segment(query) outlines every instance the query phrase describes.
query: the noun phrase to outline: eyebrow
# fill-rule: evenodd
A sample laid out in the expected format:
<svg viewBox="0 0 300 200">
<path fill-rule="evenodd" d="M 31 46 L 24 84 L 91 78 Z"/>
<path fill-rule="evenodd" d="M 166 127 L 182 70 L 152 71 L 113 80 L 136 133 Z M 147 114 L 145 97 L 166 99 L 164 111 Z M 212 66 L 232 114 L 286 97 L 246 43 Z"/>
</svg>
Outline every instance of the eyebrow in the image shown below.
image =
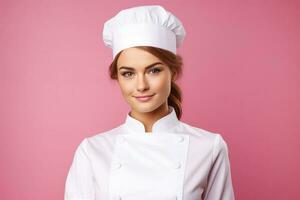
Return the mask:
<svg viewBox="0 0 300 200">
<path fill-rule="evenodd" d="M 164 64 L 160 62 L 156 62 L 154 63 L 153 63 L 147 66 L 146 69 L 148 69 L 158 64 Z M 119 70 L 124 69 L 134 70 L 134 68 L 126 66 L 121 66 L 119 69 Z"/>
</svg>

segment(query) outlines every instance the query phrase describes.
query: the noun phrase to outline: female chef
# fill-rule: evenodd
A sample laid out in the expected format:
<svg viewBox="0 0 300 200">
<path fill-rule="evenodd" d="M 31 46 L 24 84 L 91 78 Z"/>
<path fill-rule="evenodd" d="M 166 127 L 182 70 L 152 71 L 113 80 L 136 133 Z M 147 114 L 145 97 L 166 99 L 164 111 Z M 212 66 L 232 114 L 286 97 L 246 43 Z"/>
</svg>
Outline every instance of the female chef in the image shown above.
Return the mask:
<svg viewBox="0 0 300 200">
<path fill-rule="evenodd" d="M 113 49 L 113 60 L 110 66 L 110 78 L 117 80 L 124 98 L 131 108 L 122 124 L 110 130 L 83 139 L 77 148 L 65 183 L 65 200 L 201 200 L 230 200 L 234 199 L 227 145 L 220 134 L 197 128 L 180 121 L 182 112 L 181 105 L 181 93 L 179 88 L 174 82 L 181 73 L 182 60 L 180 56 L 176 54 L 176 49 L 181 45 L 185 35 L 185 30 L 179 19 L 162 7 L 156 6 L 140 6 L 123 10 L 104 24 L 103 35 L 104 44 Z"/>
</svg>

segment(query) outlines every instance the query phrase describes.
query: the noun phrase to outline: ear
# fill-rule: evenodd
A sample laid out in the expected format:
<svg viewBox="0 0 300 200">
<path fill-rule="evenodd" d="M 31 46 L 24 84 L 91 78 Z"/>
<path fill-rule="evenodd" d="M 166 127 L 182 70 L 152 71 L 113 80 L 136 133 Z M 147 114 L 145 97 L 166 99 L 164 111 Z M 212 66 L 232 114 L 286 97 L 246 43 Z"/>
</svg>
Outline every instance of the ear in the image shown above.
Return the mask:
<svg viewBox="0 0 300 200">
<path fill-rule="evenodd" d="M 177 78 L 177 73 L 176 72 L 172 72 L 172 81 L 175 81 Z"/>
</svg>

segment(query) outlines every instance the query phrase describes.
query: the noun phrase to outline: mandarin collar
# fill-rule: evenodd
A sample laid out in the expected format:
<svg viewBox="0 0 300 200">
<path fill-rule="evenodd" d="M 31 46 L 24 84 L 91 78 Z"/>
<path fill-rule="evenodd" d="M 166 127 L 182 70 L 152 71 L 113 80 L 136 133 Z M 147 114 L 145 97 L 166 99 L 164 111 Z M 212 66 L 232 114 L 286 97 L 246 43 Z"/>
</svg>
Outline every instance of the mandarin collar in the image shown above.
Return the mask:
<svg viewBox="0 0 300 200">
<path fill-rule="evenodd" d="M 132 131 L 138 133 L 150 133 L 167 132 L 176 127 L 179 123 L 174 107 L 170 106 L 168 106 L 168 107 L 170 111 L 167 115 L 159 119 L 153 124 L 152 128 L 152 132 L 145 132 L 145 128 L 143 123 L 140 121 L 134 118 L 129 115 L 129 111 L 127 114 L 126 119 L 124 124 L 126 128 L 128 128 L 129 131 Z"/>
</svg>

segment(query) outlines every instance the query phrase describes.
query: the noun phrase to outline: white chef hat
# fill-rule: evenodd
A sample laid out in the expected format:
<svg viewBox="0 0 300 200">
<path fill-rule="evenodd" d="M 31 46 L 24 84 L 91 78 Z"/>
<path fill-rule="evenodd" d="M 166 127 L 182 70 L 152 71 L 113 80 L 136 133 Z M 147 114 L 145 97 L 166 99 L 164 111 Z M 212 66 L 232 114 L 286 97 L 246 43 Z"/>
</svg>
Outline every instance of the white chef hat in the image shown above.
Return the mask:
<svg viewBox="0 0 300 200">
<path fill-rule="evenodd" d="M 180 20 L 161 6 L 157 5 L 151 5 L 147 6 L 141 6 L 129 8 L 121 11 L 116 15 L 104 23 L 103 34 L 103 40 L 105 45 L 113 49 L 113 58 L 122 50 L 130 47 L 139 46 L 149 46 L 158 47 L 172 52 L 176 55 L 176 50 L 183 42 L 186 32 Z"/>
</svg>

